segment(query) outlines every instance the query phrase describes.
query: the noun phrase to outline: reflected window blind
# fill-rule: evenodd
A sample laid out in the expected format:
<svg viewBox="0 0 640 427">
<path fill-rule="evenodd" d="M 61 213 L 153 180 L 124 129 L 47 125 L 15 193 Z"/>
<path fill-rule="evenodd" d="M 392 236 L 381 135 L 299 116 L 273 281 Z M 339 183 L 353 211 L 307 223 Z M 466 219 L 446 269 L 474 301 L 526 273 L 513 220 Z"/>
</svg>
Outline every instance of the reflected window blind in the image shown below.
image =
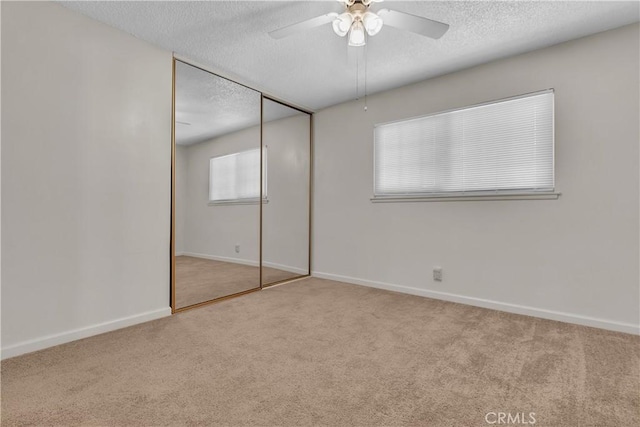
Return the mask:
<svg viewBox="0 0 640 427">
<path fill-rule="evenodd" d="M 254 149 L 218 157 L 210 158 L 209 200 L 212 202 L 255 199 L 258 200 L 260 196 L 260 149 Z M 266 197 L 266 166 L 265 169 L 264 192 L 264 197 Z M 266 159 L 266 146 L 265 148 L 265 161 Z"/>
<path fill-rule="evenodd" d="M 374 196 L 432 195 L 468 193 L 554 191 L 554 94 L 552 90 L 540 93 L 413 119 L 375 126 L 374 135 Z"/>
</svg>

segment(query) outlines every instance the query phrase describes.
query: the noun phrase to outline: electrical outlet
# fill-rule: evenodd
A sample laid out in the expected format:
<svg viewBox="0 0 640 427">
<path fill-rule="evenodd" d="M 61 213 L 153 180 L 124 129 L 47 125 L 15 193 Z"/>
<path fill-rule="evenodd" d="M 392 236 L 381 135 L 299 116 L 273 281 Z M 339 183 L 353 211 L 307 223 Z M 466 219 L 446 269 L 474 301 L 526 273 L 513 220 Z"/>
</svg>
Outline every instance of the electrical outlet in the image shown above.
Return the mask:
<svg viewBox="0 0 640 427">
<path fill-rule="evenodd" d="M 434 267 L 433 272 L 433 280 L 441 282 L 443 279 L 442 267 Z"/>
<path fill-rule="evenodd" d="M 235 245 L 235 251 L 236 253 L 240 253 L 240 245 Z"/>
</svg>

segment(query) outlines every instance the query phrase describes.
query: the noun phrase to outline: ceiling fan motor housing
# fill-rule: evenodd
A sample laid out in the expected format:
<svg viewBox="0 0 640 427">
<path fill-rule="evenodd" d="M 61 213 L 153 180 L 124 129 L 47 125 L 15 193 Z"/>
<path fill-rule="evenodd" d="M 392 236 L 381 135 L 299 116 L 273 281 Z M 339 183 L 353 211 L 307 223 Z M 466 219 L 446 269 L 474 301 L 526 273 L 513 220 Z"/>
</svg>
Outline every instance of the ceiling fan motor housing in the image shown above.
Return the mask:
<svg viewBox="0 0 640 427">
<path fill-rule="evenodd" d="M 381 18 L 376 14 L 368 10 L 373 0 L 344 0 L 346 11 L 334 19 L 333 24 L 333 28 L 336 34 L 343 37 L 349 34 L 349 46 L 364 46 L 366 42 L 365 32 L 371 36 L 375 35 L 381 30 L 383 23 Z"/>
<path fill-rule="evenodd" d="M 348 6 L 348 10 L 354 17 L 354 19 L 358 18 L 361 19 L 363 14 L 368 10 L 369 6 L 365 6 L 361 1 L 357 1 L 352 4 L 353 5 Z"/>
</svg>

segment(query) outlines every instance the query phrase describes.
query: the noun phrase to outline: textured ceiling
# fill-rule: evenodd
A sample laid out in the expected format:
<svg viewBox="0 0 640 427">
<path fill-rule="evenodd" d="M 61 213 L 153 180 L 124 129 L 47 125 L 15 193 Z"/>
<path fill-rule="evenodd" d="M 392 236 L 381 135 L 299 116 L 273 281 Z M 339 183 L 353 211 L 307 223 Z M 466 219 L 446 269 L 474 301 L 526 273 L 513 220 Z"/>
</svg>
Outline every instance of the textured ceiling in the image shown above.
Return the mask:
<svg viewBox="0 0 640 427">
<path fill-rule="evenodd" d="M 178 61 L 176 67 L 176 131 L 176 143 L 180 145 L 188 145 L 208 140 L 220 135 L 236 131 L 260 123 L 260 106 L 261 98 L 260 93 L 220 77 Z"/>
<path fill-rule="evenodd" d="M 304 107 L 315 110 L 356 98 L 356 72 L 359 71 L 359 94 L 364 91 L 364 67 L 349 54 L 345 39 L 335 35 L 329 25 L 318 27 L 296 37 L 274 40 L 266 33 L 275 29 L 329 12 L 341 12 L 341 3 L 333 1 L 300 1 L 278 2 L 271 1 L 153 2 L 62 2 L 63 5 L 162 47 L 257 89 Z M 367 46 L 367 92 L 372 93 L 404 85 L 499 58 L 520 53 L 639 21 L 639 2 L 517 1 L 504 2 L 486 1 L 387 1 L 373 5 L 373 9 L 385 7 L 426 17 L 450 24 L 450 29 L 440 40 L 434 40 L 386 26 L 378 35 L 369 39 Z"/>
<path fill-rule="evenodd" d="M 213 138 L 259 124 L 261 115 L 260 107 L 261 99 L 260 93 L 182 62 L 176 63 L 176 143 L 180 145 L 189 145 L 209 140 Z M 296 110 L 265 99 L 263 110 L 264 121 L 268 122 L 292 116 L 301 113 Z"/>
</svg>

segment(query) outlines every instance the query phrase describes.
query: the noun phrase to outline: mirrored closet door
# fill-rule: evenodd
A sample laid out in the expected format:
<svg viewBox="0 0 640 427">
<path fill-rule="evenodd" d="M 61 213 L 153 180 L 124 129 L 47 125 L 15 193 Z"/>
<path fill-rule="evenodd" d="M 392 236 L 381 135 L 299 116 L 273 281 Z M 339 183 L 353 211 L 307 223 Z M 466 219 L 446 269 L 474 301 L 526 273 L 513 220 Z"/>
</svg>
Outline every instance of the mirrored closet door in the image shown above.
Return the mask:
<svg viewBox="0 0 640 427">
<path fill-rule="evenodd" d="M 262 287 L 268 286 L 299 277 L 309 275 L 310 213 L 311 141 L 311 115 L 307 113 L 263 96 L 263 106 L 262 141 L 264 165 L 266 169 L 266 202 L 262 207 Z"/>
<path fill-rule="evenodd" d="M 174 163 L 173 266 L 172 306 L 175 311 L 210 301 L 260 288 L 260 225 L 261 93 L 183 62 L 175 60 L 174 140 Z"/>
<path fill-rule="evenodd" d="M 287 104 L 199 67 L 174 58 L 174 97 L 172 177 L 172 251 L 171 308 L 176 312 L 310 275 L 311 133 L 311 113 Z"/>
</svg>

